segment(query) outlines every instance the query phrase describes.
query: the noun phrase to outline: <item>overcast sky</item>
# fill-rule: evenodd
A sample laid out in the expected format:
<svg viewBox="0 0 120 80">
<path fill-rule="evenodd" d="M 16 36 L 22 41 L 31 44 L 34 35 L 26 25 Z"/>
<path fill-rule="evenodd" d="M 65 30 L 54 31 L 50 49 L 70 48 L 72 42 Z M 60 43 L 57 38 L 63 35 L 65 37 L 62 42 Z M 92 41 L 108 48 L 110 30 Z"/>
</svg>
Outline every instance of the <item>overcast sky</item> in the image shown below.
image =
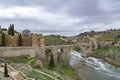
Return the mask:
<svg viewBox="0 0 120 80">
<path fill-rule="evenodd" d="M 0 0 L 0 24 L 4 27 L 8 28 L 9 24 L 15 24 L 15 29 L 19 31 L 21 31 L 25 29 L 29 29 L 33 32 L 43 32 L 44 34 L 49 33 L 54 33 L 63 35 L 72 35 L 77 34 L 81 32 L 93 30 L 104 30 L 112 28 L 120 28 L 120 0 Z"/>
</svg>

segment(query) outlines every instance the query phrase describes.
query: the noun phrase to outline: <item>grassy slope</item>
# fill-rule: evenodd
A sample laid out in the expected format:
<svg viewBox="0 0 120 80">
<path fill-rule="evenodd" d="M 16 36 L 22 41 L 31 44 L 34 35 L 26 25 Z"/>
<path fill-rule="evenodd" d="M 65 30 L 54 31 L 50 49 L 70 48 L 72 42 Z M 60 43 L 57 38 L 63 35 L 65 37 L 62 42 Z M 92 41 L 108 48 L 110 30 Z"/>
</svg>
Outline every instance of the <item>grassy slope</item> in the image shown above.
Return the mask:
<svg viewBox="0 0 120 80">
<path fill-rule="evenodd" d="M 22 56 L 18 57 L 6 58 L 2 58 L 1 56 L 0 61 L 0 63 L 2 63 L 6 62 L 10 64 L 11 63 L 19 63 L 28 64 L 29 61 L 32 60 L 32 62 L 30 62 L 30 66 L 33 68 L 40 70 L 51 75 L 55 77 L 59 80 L 76 80 L 76 78 L 74 74 L 74 73 L 71 68 L 69 68 L 67 64 L 65 62 L 61 62 L 54 64 L 56 65 L 54 69 L 52 70 L 51 71 L 48 67 L 48 62 L 45 61 L 46 65 L 45 63 L 44 66 L 42 69 L 35 67 L 35 63 L 37 59 L 38 60 L 37 58 L 30 58 L 27 56 Z M 39 73 L 34 70 L 31 71 L 33 72 L 28 72 L 30 73 L 23 71 L 25 70 L 22 70 L 17 67 L 13 66 L 16 70 L 20 70 L 21 71 L 29 77 L 34 78 L 38 80 L 52 80 L 52 79 L 44 75 Z"/>
<path fill-rule="evenodd" d="M 95 49 L 93 55 L 98 56 L 103 58 L 107 58 L 111 60 L 112 61 L 118 62 L 119 60 L 119 59 L 115 57 L 118 56 L 119 58 L 120 51 L 120 47 L 112 46 L 108 46 L 103 48 L 97 49 Z"/>
<path fill-rule="evenodd" d="M 27 56 L 21 56 L 17 57 L 9 57 L 11 58 L 3 57 L 5 58 L 1 57 L 0 59 L 0 63 L 5 63 L 6 62 L 10 64 L 11 63 L 18 63 L 16 64 L 20 63 L 27 64 L 30 60 L 35 59 L 36 61 L 36 58 L 30 58 Z M 24 71 L 25 70 L 22 70 L 19 68 L 13 65 L 11 66 L 13 67 L 17 70 L 21 71 L 26 75 L 29 77 L 33 78 L 37 80 L 54 80 L 44 75 L 39 73 L 34 70 L 33 70 L 30 72 L 29 73 Z M 34 64 L 35 64 L 35 63 L 34 62 Z"/>
<path fill-rule="evenodd" d="M 120 47 L 112 46 L 107 46 L 109 47 L 105 47 L 97 49 L 94 50 L 94 54 L 104 54 L 102 55 L 106 54 L 110 54 L 108 53 L 111 49 L 111 51 L 115 51 L 118 50 L 116 51 L 120 50 Z"/>
<path fill-rule="evenodd" d="M 49 63 L 46 59 L 44 62 L 44 67 L 40 69 L 41 68 L 38 68 L 33 65 L 35 62 L 36 61 L 32 61 L 31 64 L 32 67 L 42 71 L 56 77 L 57 79 L 62 80 L 76 80 L 76 77 L 73 71 L 66 62 L 64 62 L 60 61 L 56 63 L 54 68 L 53 69 L 49 69 L 48 66 Z"/>
</svg>

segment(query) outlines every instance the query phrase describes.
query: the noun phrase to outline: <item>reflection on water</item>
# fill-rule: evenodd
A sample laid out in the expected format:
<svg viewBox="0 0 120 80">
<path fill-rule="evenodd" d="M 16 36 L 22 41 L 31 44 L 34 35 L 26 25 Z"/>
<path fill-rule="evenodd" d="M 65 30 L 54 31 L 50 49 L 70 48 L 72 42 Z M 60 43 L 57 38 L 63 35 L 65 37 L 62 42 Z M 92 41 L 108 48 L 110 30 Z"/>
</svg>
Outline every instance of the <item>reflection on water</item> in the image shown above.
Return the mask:
<svg viewBox="0 0 120 80">
<path fill-rule="evenodd" d="M 81 54 L 75 51 L 72 51 L 71 53 L 71 57 L 70 64 L 74 67 L 77 63 L 77 66 L 79 66 L 78 70 L 80 74 L 81 75 L 85 77 L 85 80 L 120 80 L 120 68 L 114 66 L 102 61 L 101 59 L 97 59 L 92 57 L 85 58 L 81 56 Z"/>
</svg>

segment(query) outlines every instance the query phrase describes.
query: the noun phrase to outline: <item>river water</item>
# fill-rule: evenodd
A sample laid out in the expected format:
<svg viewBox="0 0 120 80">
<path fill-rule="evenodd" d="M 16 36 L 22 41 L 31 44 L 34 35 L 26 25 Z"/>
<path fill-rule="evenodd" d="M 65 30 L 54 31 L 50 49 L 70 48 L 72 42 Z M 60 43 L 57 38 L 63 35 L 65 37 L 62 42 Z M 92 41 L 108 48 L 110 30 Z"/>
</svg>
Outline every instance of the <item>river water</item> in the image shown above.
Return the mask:
<svg viewBox="0 0 120 80">
<path fill-rule="evenodd" d="M 100 59 L 95 58 L 93 57 L 89 57 L 85 58 L 81 56 L 81 54 L 75 51 L 71 51 L 71 58 L 70 63 L 75 70 L 83 77 L 86 79 L 84 80 L 120 80 L 120 68 L 109 64 L 108 63 L 103 61 Z"/>
</svg>

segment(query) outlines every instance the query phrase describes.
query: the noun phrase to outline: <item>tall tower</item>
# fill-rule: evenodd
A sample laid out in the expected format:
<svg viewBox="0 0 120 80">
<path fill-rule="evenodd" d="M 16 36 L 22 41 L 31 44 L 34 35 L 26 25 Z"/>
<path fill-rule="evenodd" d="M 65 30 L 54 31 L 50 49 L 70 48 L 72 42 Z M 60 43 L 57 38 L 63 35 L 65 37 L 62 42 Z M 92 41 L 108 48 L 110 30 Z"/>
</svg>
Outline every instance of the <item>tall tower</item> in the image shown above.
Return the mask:
<svg viewBox="0 0 120 80">
<path fill-rule="evenodd" d="M 39 46 L 42 48 L 44 48 L 44 38 L 42 34 L 40 34 L 39 37 Z"/>
<path fill-rule="evenodd" d="M 32 47 L 38 47 L 43 48 L 44 46 L 44 36 L 43 38 L 42 34 L 32 34 Z"/>
</svg>

